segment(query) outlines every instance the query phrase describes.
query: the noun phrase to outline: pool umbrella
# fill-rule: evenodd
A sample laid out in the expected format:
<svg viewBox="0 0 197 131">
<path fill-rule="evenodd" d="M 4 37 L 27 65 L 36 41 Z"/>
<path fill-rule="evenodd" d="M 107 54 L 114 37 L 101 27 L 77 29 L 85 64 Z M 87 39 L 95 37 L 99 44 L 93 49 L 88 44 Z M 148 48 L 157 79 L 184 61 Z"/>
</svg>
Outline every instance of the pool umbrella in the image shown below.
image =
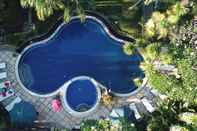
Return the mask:
<svg viewBox="0 0 197 131">
<path fill-rule="evenodd" d="M 58 112 L 61 111 L 61 104 L 60 100 L 56 99 L 55 99 L 53 100 L 52 101 L 52 109 L 54 112 Z"/>
<path fill-rule="evenodd" d="M 11 122 L 15 125 L 20 126 L 18 127 L 23 126 L 23 127 L 26 126 L 31 126 L 33 123 L 37 118 L 37 113 L 33 105 L 27 102 L 23 101 L 21 101 L 21 102 L 14 105 L 13 109 L 9 112 L 11 120 Z"/>
</svg>

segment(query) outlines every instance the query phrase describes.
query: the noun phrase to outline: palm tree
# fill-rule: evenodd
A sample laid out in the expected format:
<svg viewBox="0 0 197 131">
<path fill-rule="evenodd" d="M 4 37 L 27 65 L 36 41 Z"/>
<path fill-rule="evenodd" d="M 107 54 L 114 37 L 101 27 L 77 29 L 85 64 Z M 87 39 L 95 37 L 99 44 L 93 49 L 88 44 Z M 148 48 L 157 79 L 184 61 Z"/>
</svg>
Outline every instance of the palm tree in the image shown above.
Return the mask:
<svg viewBox="0 0 197 131">
<path fill-rule="evenodd" d="M 62 10 L 65 8 L 64 4 L 62 0 L 20 0 L 22 6 L 26 8 L 29 7 L 35 8 L 36 12 L 37 15 L 40 20 L 45 20 L 46 17 L 50 16 L 54 13 L 54 9 L 55 10 L 63 9 Z"/>
<path fill-rule="evenodd" d="M 68 22 L 70 19 L 70 14 L 71 16 L 73 12 L 76 13 L 81 16 L 81 20 L 85 19 L 84 18 L 84 12 L 81 6 L 80 5 L 79 0 L 67 0 L 66 2 L 63 0 L 20 0 L 22 7 L 27 8 L 34 8 L 36 12 L 38 19 L 43 21 L 50 16 L 54 14 L 54 12 L 58 10 L 63 11 L 64 11 L 64 18 L 65 22 Z"/>
</svg>

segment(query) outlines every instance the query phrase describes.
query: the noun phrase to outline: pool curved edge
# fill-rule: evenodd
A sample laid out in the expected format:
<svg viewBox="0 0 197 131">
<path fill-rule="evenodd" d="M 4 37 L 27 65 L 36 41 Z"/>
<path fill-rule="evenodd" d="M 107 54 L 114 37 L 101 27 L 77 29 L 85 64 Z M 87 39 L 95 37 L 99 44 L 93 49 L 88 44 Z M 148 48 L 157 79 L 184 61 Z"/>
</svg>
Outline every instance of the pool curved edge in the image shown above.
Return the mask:
<svg viewBox="0 0 197 131">
<path fill-rule="evenodd" d="M 31 91 L 25 87 L 21 80 L 19 75 L 19 71 L 18 69 L 20 61 L 23 55 L 26 51 L 34 46 L 41 44 L 44 44 L 45 41 L 48 41 L 54 37 L 65 23 L 64 22 L 60 24 L 59 25 L 51 35 L 47 38 L 36 42 L 30 45 L 29 45 L 23 49 L 21 53 L 19 55 L 16 61 L 15 70 L 16 77 L 19 84 L 23 89 L 32 95 L 40 97 L 48 97 L 52 96 L 57 95 L 61 88 L 61 86 L 55 91 L 51 93 L 45 94 L 39 94 L 32 91 Z M 116 37 L 112 34 L 111 33 L 107 27 L 102 21 L 95 17 L 94 16 L 86 15 L 85 17 L 96 21 L 97 22 L 102 26 L 104 30 L 110 38 L 115 40 L 119 42 L 123 42 L 125 41 Z M 80 19 L 80 16 L 73 16 L 72 18 L 71 16 L 70 23 L 72 20 L 79 19 Z M 62 85 L 64 85 L 67 81 L 64 81 L 66 82 Z"/>
<path fill-rule="evenodd" d="M 22 54 L 19 54 L 17 60 L 16 59 L 15 70 L 15 74 L 17 81 L 22 88 L 23 89 L 30 94 L 34 96 L 41 97 L 49 97 L 57 95 L 60 91 L 61 88 L 59 88 L 55 91 L 49 94 L 39 94 L 31 91 L 24 86 L 20 78 L 19 73 L 18 67 L 19 65 L 20 60 L 22 56 Z"/>
<path fill-rule="evenodd" d="M 100 103 L 101 95 L 101 91 L 97 82 L 97 81 L 90 77 L 86 76 L 78 76 L 76 77 L 75 77 L 70 80 L 64 85 L 62 86 L 61 91 L 63 94 L 62 98 L 63 104 L 64 109 L 72 115 L 76 117 L 82 117 L 87 116 L 91 114 L 96 110 Z M 78 112 L 72 109 L 69 105 L 66 98 L 67 98 L 67 94 L 66 96 L 67 92 L 66 94 L 68 88 L 71 83 L 78 80 L 82 80 L 83 79 L 87 79 L 89 80 L 95 85 L 97 93 L 97 99 L 95 105 L 88 110 L 83 112 Z"/>
<path fill-rule="evenodd" d="M 123 93 L 125 94 L 121 93 L 112 92 L 115 96 L 122 97 L 127 97 L 136 95 L 136 94 L 146 87 L 148 80 L 146 77 L 143 79 L 143 81 L 142 85 L 135 90 L 130 93 Z"/>
<path fill-rule="evenodd" d="M 15 72 L 17 81 L 22 88 L 30 94 L 35 96 L 42 97 L 49 97 L 57 95 L 61 91 L 62 87 L 69 81 L 65 81 L 65 83 L 56 90 L 54 92 L 46 94 L 39 94 L 32 91 L 26 88 L 22 82 L 19 75 L 19 71 L 18 69 L 21 58 L 26 51 L 30 48 L 37 45 L 42 44 L 44 44 L 44 42 L 49 40 L 53 38 L 62 26 L 66 24 L 64 23 L 60 23 L 51 35 L 45 39 L 43 39 L 39 41 L 37 41 L 32 44 L 26 46 L 18 56 L 17 60 L 16 61 L 15 68 Z M 105 23 L 101 20 L 94 16 L 88 15 L 87 14 L 86 18 L 92 19 L 96 21 L 102 26 L 104 30 L 110 38 L 122 43 L 125 42 L 127 41 L 122 39 L 121 39 L 113 35 L 110 31 Z M 119 93 L 113 92 L 114 95 L 121 97 L 127 97 L 135 94 L 141 90 L 141 89 L 146 83 L 144 80 L 142 86 L 135 90 L 129 93 Z M 71 21 L 75 19 L 79 19 L 81 17 L 77 16 L 75 16 L 71 18 Z M 29 41 L 32 42 L 34 41 Z"/>
<path fill-rule="evenodd" d="M 125 31 L 122 30 L 111 22 L 102 15 L 96 12 L 91 11 L 87 10 L 85 12 L 85 17 L 90 16 L 88 17 L 93 17 L 102 22 L 108 29 L 111 35 L 115 37 L 125 41 L 134 42 L 135 40 L 133 36 L 131 36 L 125 35 Z M 41 41 L 50 37 L 57 29 L 63 22 L 64 24 L 63 16 L 62 16 L 57 19 L 57 20 L 53 25 L 49 27 L 49 29 L 46 33 L 40 34 L 24 41 L 23 42 L 16 50 L 16 52 L 21 53 L 25 48 L 29 46 L 33 43 L 35 43 Z M 70 20 L 77 17 L 80 18 L 80 16 L 72 16 Z"/>
</svg>

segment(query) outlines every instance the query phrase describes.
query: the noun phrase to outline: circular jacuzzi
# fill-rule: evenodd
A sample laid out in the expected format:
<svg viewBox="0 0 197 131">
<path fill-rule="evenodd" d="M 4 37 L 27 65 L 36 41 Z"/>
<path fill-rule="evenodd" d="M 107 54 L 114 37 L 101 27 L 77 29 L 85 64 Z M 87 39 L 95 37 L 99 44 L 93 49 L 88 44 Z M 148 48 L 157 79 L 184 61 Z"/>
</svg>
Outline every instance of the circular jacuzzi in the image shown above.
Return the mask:
<svg viewBox="0 0 197 131">
<path fill-rule="evenodd" d="M 101 93 L 97 83 L 95 80 L 89 77 L 85 76 L 80 76 L 72 79 L 65 84 L 63 90 L 63 102 L 66 110 L 73 115 L 81 117 L 82 116 L 87 115 L 97 108 L 96 107 L 99 103 L 101 95 Z"/>
</svg>

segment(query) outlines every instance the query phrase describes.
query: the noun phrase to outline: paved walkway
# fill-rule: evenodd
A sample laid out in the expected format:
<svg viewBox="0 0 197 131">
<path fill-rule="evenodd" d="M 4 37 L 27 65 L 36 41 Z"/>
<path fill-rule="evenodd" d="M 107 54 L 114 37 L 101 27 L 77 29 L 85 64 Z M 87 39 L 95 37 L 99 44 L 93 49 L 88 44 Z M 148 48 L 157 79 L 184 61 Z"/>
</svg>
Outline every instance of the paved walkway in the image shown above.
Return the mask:
<svg viewBox="0 0 197 131">
<path fill-rule="evenodd" d="M 39 112 L 38 120 L 44 124 L 42 125 L 44 125 L 62 128 L 72 128 L 79 125 L 82 120 L 85 120 L 81 118 L 76 118 L 72 116 L 67 112 L 64 109 L 60 112 L 53 112 L 51 109 L 51 103 L 52 97 L 46 98 L 42 98 L 34 96 L 31 95 L 24 90 L 18 83 L 16 79 L 15 72 L 15 65 L 17 57 L 17 53 L 16 55 L 12 50 L 6 49 L 1 49 L 0 47 L 0 62 L 6 62 L 7 66 L 8 80 L 12 81 L 12 82 L 16 83 L 15 92 L 16 92 L 16 96 L 13 96 L 13 97 L 6 100 L 2 103 L 6 106 L 8 104 L 14 99 L 14 97 L 19 96 L 20 97 L 24 100 L 29 102 L 33 104 L 38 112 Z M 97 119 L 105 117 L 109 115 L 110 111 L 109 109 L 101 105 L 100 105 L 96 111 L 85 118 L 86 119 Z M 146 96 L 148 99 L 153 100 L 154 96 L 150 94 L 149 88 L 145 88 L 139 92 L 135 97 L 131 97 L 130 99 L 134 99 L 139 98 Z M 118 104 L 115 105 L 117 106 L 121 106 L 125 104 L 128 104 L 125 99 L 118 99 Z M 146 112 L 146 111 L 142 104 L 139 103 L 138 106 L 140 112 Z"/>
</svg>

